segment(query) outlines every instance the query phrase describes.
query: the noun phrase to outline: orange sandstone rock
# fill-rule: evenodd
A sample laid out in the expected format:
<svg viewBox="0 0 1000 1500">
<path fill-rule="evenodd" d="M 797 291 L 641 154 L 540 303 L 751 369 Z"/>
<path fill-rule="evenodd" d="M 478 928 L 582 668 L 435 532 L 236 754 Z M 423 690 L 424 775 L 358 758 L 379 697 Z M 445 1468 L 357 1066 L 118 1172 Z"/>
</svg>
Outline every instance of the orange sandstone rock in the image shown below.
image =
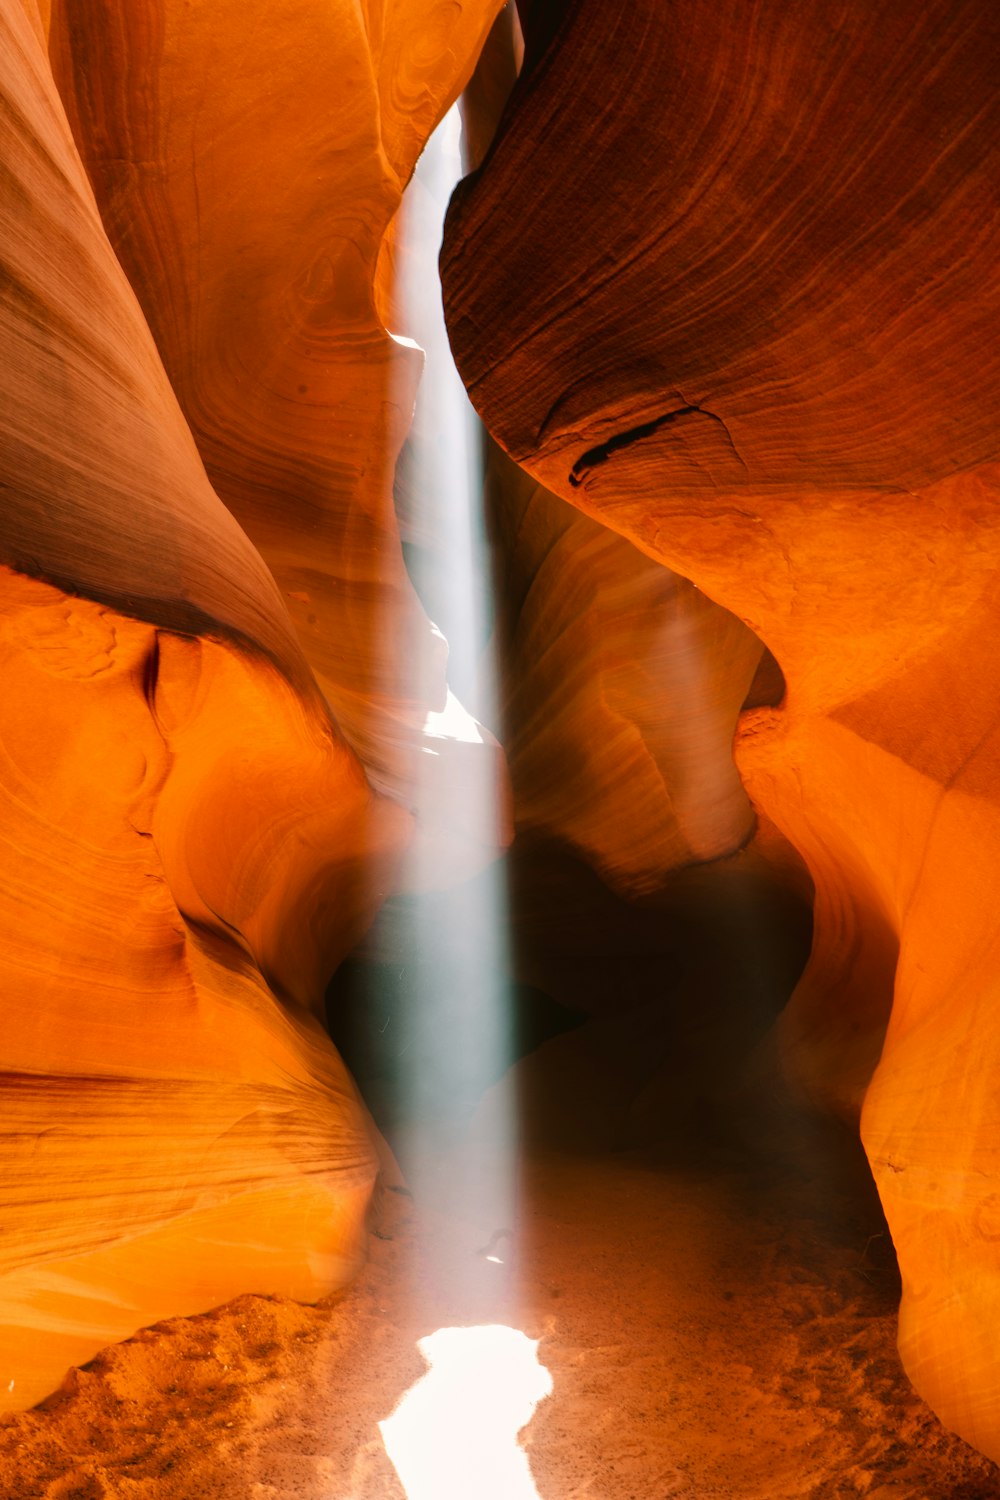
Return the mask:
<svg viewBox="0 0 1000 1500">
<path fill-rule="evenodd" d="M 822 1098 L 862 1118 L 864 1137 L 904 1274 L 899 1343 L 908 1372 L 946 1423 L 995 1458 L 1000 1457 L 1000 1381 L 992 1335 L 1000 1314 L 996 1249 L 998 1044 L 990 1016 L 997 994 L 995 877 L 1000 844 L 995 652 L 1000 460 L 998 131 L 1000 18 L 985 0 L 823 5 L 634 5 L 625 9 L 537 0 L 525 6 L 526 64 L 490 156 L 454 200 L 443 257 L 446 306 L 457 360 L 474 401 L 501 443 L 543 483 L 687 577 L 754 628 L 778 658 L 788 685 L 786 703 L 747 722 L 737 751 L 750 793 L 805 855 L 818 891 L 813 958 L 783 1028 L 790 1067 Z"/>
<path fill-rule="evenodd" d="M 495 450 L 488 484 L 498 569 L 505 583 L 500 608 L 505 687 L 502 713 L 518 828 L 574 845 L 612 886 L 625 893 L 655 890 L 681 865 L 731 854 L 751 837 L 755 821 L 731 756 L 736 721 L 761 657 L 761 642 L 733 615 L 721 609 L 689 582 L 651 561 L 625 540 L 566 505 Z"/>
<path fill-rule="evenodd" d="M 0 605 L 0 742 L 5 857 L 0 865 L 0 961 L 4 1007 L 2 1098 L 7 1143 L 0 1192 L 5 1230 L 0 1258 L 0 1362 L 3 1405 L 28 1406 L 55 1386 L 69 1364 L 175 1310 L 202 1310 L 250 1288 L 312 1299 L 348 1280 L 359 1262 L 378 1151 L 352 1083 L 308 1007 L 336 942 L 344 947 L 357 936 L 372 841 L 370 796 L 360 774 L 335 755 L 280 675 L 224 646 L 174 635 L 6 572 Z"/>
<path fill-rule="evenodd" d="M 497 588 L 497 649 L 502 681 L 499 715 L 512 778 L 518 831 L 572 846 L 620 893 L 648 892 L 664 885 L 679 866 L 732 854 L 753 832 L 754 818 L 731 757 L 733 732 L 761 656 L 761 643 L 742 623 L 689 583 L 546 490 L 491 444 L 487 460 L 486 505 Z M 461 104 L 466 153 L 473 167 L 484 159 L 516 79 L 522 44 L 511 7 L 498 16 Z M 419 334 L 420 341 L 433 357 L 434 341 Z M 411 444 L 419 435 L 420 403 Z"/>
<path fill-rule="evenodd" d="M 213 493 L 136 301 L 111 250 L 53 84 L 41 43 L 19 3 L 4 8 L 1 82 L 10 122 L 4 137 L 5 190 L 0 205 L 4 283 L 0 322 L 4 353 L 0 370 L 4 503 L 0 517 L 0 561 L 181 630 L 213 630 L 254 644 L 301 687 L 309 681 L 282 599 L 258 554 Z"/>
<path fill-rule="evenodd" d="M 429 716 L 446 710 L 445 647 L 420 608 L 404 568 L 392 505 L 392 471 L 410 420 L 422 362 L 418 349 L 390 335 L 376 311 L 373 286 L 381 242 L 426 137 L 464 83 L 500 0 L 353 3 L 349 0 L 252 0 L 192 7 L 181 0 L 144 0 L 125 9 L 106 0 L 56 1 L 50 44 L 57 78 L 111 239 L 149 320 L 158 348 L 216 490 L 264 556 L 282 591 L 306 655 L 344 733 L 376 786 L 418 812 L 428 837 L 447 845 L 447 858 L 472 866 L 494 857 L 501 834 L 492 826 L 454 827 L 446 787 L 476 745 L 499 789 L 503 762 L 488 735 L 455 740 L 439 723 L 432 741 L 423 734 Z"/>
<path fill-rule="evenodd" d="M 409 816 L 374 792 L 318 694 L 279 595 L 257 552 L 212 492 L 133 295 L 109 246 L 47 67 L 40 18 L 9 0 L 0 3 L 0 92 L 4 105 L 4 190 L 0 199 L 0 480 L 0 804 L 0 982 L 4 1011 L 0 1089 L 7 1144 L 0 1173 L 0 1402 L 28 1406 L 57 1385 L 68 1364 L 170 1312 L 202 1310 L 249 1289 L 313 1298 L 342 1285 L 359 1263 L 380 1148 L 351 1082 L 315 1018 L 328 972 L 370 921 L 409 836 Z"/>
<path fill-rule="evenodd" d="M 998 414 L 994 331 L 1000 301 L 995 266 L 995 71 L 999 21 L 987 0 L 903 0 L 877 15 L 862 1 L 762 5 L 748 19 L 735 3 L 664 8 L 650 0 L 603 16 L 596 1 L 537 0 L 527 8 L 525 68 L 487 165 L 456 194 L 442 265 L 453 346 L 471 397 L 508 453 L 530 465 L 553 489 L 610 512 L 658 487 L 703 499 L 783 486 L 795 494 L 816 485 L 899 493 L 993 458 Z M 609 79 L 629 80 L 611 107 Z"/>
<path fill-rule="evenodd" d="M 352 1083 L 307 1007 L 332 943 L 348 944 L 358 931 L 350 863 L 370 854 L 370 792 L 328 748 L 281 676 L 223 646 L 176 636 L 7 572 L 1 606 L 0 786 L 6 854 L 0 866 L 0 959 L 4 1004 L 3 1073 L 0 1080 L 7 1145 L 0 1185 L 4 1230 L 0 1267 L 0 1360 L 3 1406 L 29 1406 L 56 1385 L 69 1364 L 175 1310 L 201 1311 L 250 1288 L 311 1299 L 342 1284 L 357 1266 L 376 1167 L 376 1147 Z M 276 910 L 275 888 L 294 901 L 301 951 L 285 954 L 290 913 Z M 166 666 L 146 697 L 157 655 Z M 309 938 L 322 921 L 321 954 Z"/>
</svg>

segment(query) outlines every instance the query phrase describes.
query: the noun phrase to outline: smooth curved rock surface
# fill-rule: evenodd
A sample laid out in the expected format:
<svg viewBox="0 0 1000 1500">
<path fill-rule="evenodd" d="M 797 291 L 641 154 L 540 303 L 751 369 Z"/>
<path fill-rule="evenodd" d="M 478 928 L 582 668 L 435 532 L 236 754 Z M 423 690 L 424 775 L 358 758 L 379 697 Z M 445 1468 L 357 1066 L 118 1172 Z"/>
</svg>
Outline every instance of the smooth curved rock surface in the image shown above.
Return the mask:
<svg viewBox="0 0 1000 1500">
<path fill-rule="evenodd" d="M 791 1069 L 825 1100 L 856 1116 L 864 1098 L 863 1135 L 899 1254 L 904 1285 L 899 1342 L 908 1373 L 947 1424 L 995 1458 L 1000 1455 L 999 1379 L 990 1333 L 1000 1316 L 994 1237 L 999 1052 L 988 1016 L 997 996 L 993 875 L 1000 849 L 995 657 L 1000 387 L 997 365 L 1000 18 L 986 2 L 778 6 L 636 4 L 626 9 L 538 0 L 525 7 L 526 65 L 490 156 L 455 196 L 443 257 L 446 306 L 458 365 L 489 428 L 540 481 L 686 576 L 753 627 L 774 653 L 789 685 L 785 707 L 749 718 L 737 752 L 751 794 L 806 856 L 818 891 L 815 952 L 783 1029 Z M 609 107 L 607 77 L 629 78 Z"/>
<path fill-rule="evenodd" d="M 906 0 L 876 14 L 864 2 L 761 5 L 749 18 L 737 6 L 637 4 L 605 16 L 597 3 L 535 2 L 527 8 L 525 65 L 509 118 L 481 179 L 473 176 L 457 193 L 442 265 L 453 346 L 471 396 L 505 449 L 556 489 L 611 512 L 668 484 L 673 495 L 804 487 L 911 489 L 993 458 L 998 420 L 996 230 L 988 209 L 994 188 L 997 16 L 985 0 Z M 626 96 L 608 104 L 608 78 L 628 77 Z"/>
<path fill-rule="evenodd" d="M 378 0 L 360 7 L 351 0 L 263 0 L 192 7 L 183 0 L 146 0 L 123 9 L 110 0 L 56 1 L 50 39 L 55 73 L 112 242 L 140 301 L 214 487 L 272 569 L 300 641 L 341 728 L 375 785 L 417 813 L 432 850 L 421 868 L 458 861 L 468 870 L 494 858 L 504 835 L 493 823 L 456 827 L 447 791 L 475 744 L 503 802 L 503 759 L 488 734 L 425 736 L 428 716 L 447 710 L 446 645 L 422 612 L 403 563 L 392 503 L 392 470 L 411 419 L 422 362 L 419 349 L 387 332 L 376 309 L 374 283 L 382 241 L 427 136 L 465 82 L 500 0 Z"/>
<path fill-rule="evenodd" d="M 692 585 L 548 491 L 490 442 L 486 449 L 484 506 L 496 592 L 494 641 L 501 684 L 496 714 L 510 767 L 517 829 L 533 842 L 549 840 L 575 850 L 623 895 L 657 890 L 682 866 L 734 853 L 753 834 L 754 817 L 732 760 L 734 729 L 763 653 L 760 641 Z M 462 100 L 463 138 L 467 163 L 478 167 L 488 152 L 521 66 L 523 45 L 513 6 L 498 14 Z M 421 400 L 409 444 L 420 439 Z"/>
<path fill-rule="evenodd" d="M 381 1147 L 343 1066 L 315 1018 L 329 972 L 365 929 L 392 880 L 412 822 L 400 808 L 375 794 L 317 692 L 280 596 L 255 550 L 212 491 L 136 303 L 108 243 L 48 70 L 39 15 L 10 0 L 0 5 L 0 63 L 5 181 L 0 214 L 0 444 L 4 498 L 0 524 L 0 790 L 4 848 L 0 866 L 0 959 L 4 1014 L 1 1085 L 6 1148 L 0 1183 L 0 1403 L 25 1407 L 56 1387 L 68 1365 L 170 1312 L 203 1310 L 250 1289 L 314 1298 L 343 1285 L 359 1264 Z"/>
<path fill-rule="evenodd" d="M 5 857 L 0 865 L 0 915 L 4 1025 L 2 1100 L 7 1144 L 0 1193 L 5 1230 L 0 1268 L 0 1357 L 3 1406 L 29 1406 L 57 1385 L 68 1365 L 170 1312 L 204 1310 L 248 1289 L 313 1299 L 349 1280 L 359 1264 L 380 1149 L 350 1079 L 313 1015 L 328 970 L 361 933 L 375 907 L 380 839 L 385 883 L 400 835 L 395 817 L 379 812 L 361 774 L 275 670 L 221 644 L 175 635 L 5 570 L 0 598 L 0 744 Z"/>
<path fill-rule="evenodd" d="M 2 87 L 7 121 L 3 138 L 5 185 L 2 203 L 3 301 L 0 310 L 4 355 L 0 368 L 5 503 L 0 516 L 0 560 L 13 567 L 132 610 L 173 629 L 219 631 L 271 656 L 300 687 L 309 681 L 287 612 L 261 558 L 212 491 L 140 311 L 108 240 L 55 90 L 40 36 L 19 4 L 3 11 Z"/>
<path fill-rule="evenodd" d="M 505 686 L 501 710 L 518 829 L 571 845 L 619 892 L 636 894 L 660 888 L 679 867 L 732 854 L 752 836 L 755 820 L 731 755 L 736 722 L 761 658 L 762 644 L 735 616 L 720 608 L 685 579 L 649 560 L 627 541 L 574 510 L 529 477 L 497 449 L 491 455 L 487 491 L 498 571 L 504 580 L 498 631 Z"/>
</svg>

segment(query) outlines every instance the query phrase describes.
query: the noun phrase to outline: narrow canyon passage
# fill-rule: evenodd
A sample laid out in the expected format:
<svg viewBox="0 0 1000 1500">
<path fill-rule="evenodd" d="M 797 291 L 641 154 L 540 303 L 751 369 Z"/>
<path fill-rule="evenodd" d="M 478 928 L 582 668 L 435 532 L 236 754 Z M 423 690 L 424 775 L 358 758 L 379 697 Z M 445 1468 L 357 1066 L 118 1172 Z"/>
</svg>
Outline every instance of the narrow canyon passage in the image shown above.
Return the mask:
<svg viewBox="0 0 1000 1500">
<path fill-rule="evenodd" d="M 554 1386 L 526 1430 L 526 1450 L 540 1497 L 737 1496 L 755 1500 L 855 1495 L 985 1498 L 1000 1491 L 996 1468 L 944 1430 L 908 1385 L 894 1347 L 899 1285 L 894 1253 L 866 1160 L 852 1131 L 791 1099 L 778 1069 L 772 1022 L 808 950 L 808 912 L 776 884 L 753 847 L 721 867 L 679 873 L 676 890 L 640 907 L 619 901 L 562 851 L 514 848 L 513 924 L 523 924 L 534 979 L 590 1002 L 561 1023 L 539 987 L 519 998 L 522 1036 L 552 1031 L 452 1124 L 401 1119 L 387 1098 L 389 1135 L 416 1195 L 388 1255 L 413 1278 L 419 1314 L 396 1301 L 397 1318 L 415 1339 L 438 1327 L 501 1323 L 533 1338 Z M 516 1220 L 499 1222 L 490 1189 L 511 1114 L 519 1119 Z M 378 1014 L 384 1053 L 362 1046 L 370 1072 L 385 1079 L 395 1004 L 384 987 Z M 541 882 L 547 892 L 545 933 L 530 930 Z M 445 922 L 447 896 L 426 919 Z"/>
<path fill-rule="evenodd" d="M 0 1 L 0 1500 L 1000 1500 L 1000 1185 L 998 1181 L 1000 768 L 997 103 L 1000 15 L 991 0 L 684 0 L 127 0 Z"/>
<path fill-rule="evenodd" d="M 63 1393 L 0 1426 L 0 1495 L 29 1500 L 421 1500 L 430 1490 L 402 1488 L 379 1426 L 428 1373 L 417 1343 L 448 1329 L 501 1327 L 539 1342 L 511 1375 L 494 1349 L 469 1364 L 457 1382 L 441 1376 L 444 1409 L 423 1411 L 421 1429 L 435 1436 L 431 1474 L 437 1500 L 489 1494 L 488 1476 L 508 1473 L 506 1500 L 521 1500 L 509 1408 L 531 1417 L 521 1436 L 534 1492 L 543 1500 L 628 1500 L 650 1496 L 752 1500 L 888 1500 L 986 1500 L 1000 1491 L 996 1468 L 944 1430 L 907 1384 L 894 1349 L 898 1282 L 890 1243 L 861 1150 L 848 1131 L 794 1107 L 783 1093 L 765 1048 L 717 1046 L 748 992 L 715 987 L 696 1030 L 683 1034 L 661 1004 L 658 1028 L 646 1008 L 629 1023 L 581 1019 L 534 1047 L 477 1101 L 469 1090 L 463 1118 L 406 1119 L 398 1101 L 389 1136 L 410 1182 L 390 1184 L 367 1266 L 356 1286 L 316 1307 L 253 1296 L 201 1317 L 171 1320 L 107 1351 L 69 1380 Z M 523 1118 L 513 1216 L 498 1223 L 491 1185 L 508 1142 L 493 1133 L 516 1102 Z M 619 984 L 643 986 L 642 963 L 618 954 Z M 552 1384 L 530 1416 L 542 1366 Z M 391 1085 L 380 1096 L 387 1120 L 395 1111 Z M 369 1072 L 389 1072 L 368 1046 Z M 456 1207 L 453 1183 L 469 1185 Z"/>
</svg>

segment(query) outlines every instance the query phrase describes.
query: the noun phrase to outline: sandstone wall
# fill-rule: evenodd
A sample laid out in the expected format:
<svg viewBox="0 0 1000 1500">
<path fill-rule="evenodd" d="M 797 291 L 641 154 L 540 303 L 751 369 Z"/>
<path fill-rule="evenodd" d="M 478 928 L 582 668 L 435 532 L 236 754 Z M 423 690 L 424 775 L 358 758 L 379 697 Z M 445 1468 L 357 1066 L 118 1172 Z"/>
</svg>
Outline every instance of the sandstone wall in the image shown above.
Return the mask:
<svg viewBox="0 0 1000 1500">
<path fill-rule="evenodd" d="M 863 1105 L 863 1136 L 897 1245 L 904 1282 L 900 1344 L 908 1372 L 946 1422 L 993 1457 L 1000 1455 L 997 1366 L 990 1333 L 1000 1313 L 995 1247 L 997 1092 L 995 902 L 1000 774 L 996 737 L 996 615 L 998 415 L 997 13 L 987 3 L 759 5 L 639 3 L 625 8 L 535 0 L 525 6 L 526 63 L 490 155 L 453 201 L 443 258 L 446 305 L 456 358 L 473 400 L 499 442 L 542 483 L 682 574 L 752 627 L 776 656 L 787 682 L 786 703 L 746 724 L 737 753 L 751 794 L 806 856 L 819 894 L 813 959 L 786 1020 L 789 1067 L 848 1113 Z"/>
<path fill-rule="evenodd" d="M 396 678 L 399 633 L 431 635 L 408 596 L 380 489 L 406 420 L 417 356 L 401 352 L 369 312 L 378 237 L 422 138 L 457 87 L 489 11 L 455 10 L 396 16 L 288 8 L 257 33 L 246 10 L 43 9 L 7 0 L 0 6 L 3 190 L 0 196 L 0 681 L 2 1105 L 7 1140 L 0 1182 L 0 1403 L 28 1406 L 56 1386 L 69 1364 L 167 1314 L 204 1310 L 246 1290 L 313 1298 L 342 1285 L 358 1268 L 382 1148 L 350 1079 L 316 1019 L 329 973 L 363 933 L 397 874 L 412 827 L 402 774 L 386 770 L 349 708 L 362 695 L 380 725 L 397 712 L 416 740 L 429 705 L 424 687 L 411 702 Z M 51 43 L 74 123 L 89 122 L 92 162 L 108 147 L 113 192 L 98 206 L 50 69 L 46 41 Z M 105 232 L 119 225 L 128 187 L 138 228 L 132 269 L 160 348 Z M 307 654 L 320 616 L 336 668 L 324 697 Z M 232 512 L 273 544 L 270 572 Z M 269 531 L 267 498 L 287 501 L 282 527 Z M 174 389 L 203 420 L 197 447 Z M 343 66 L 354 81 L 329 126 Z M 206 457 L 229 509 L 205 476 Z M 218 67 L 234 87 L 214 87 Z"/>
</svg>

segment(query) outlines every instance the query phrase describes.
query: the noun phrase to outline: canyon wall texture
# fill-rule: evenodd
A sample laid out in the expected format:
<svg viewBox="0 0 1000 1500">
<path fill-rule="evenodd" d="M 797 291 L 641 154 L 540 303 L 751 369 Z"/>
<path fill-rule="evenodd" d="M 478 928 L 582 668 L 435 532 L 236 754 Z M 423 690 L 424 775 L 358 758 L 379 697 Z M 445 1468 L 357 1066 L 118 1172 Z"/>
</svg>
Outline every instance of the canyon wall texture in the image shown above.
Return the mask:
<svg viewBox="0 0 1000 1500">
<path fill-rule="evenodd" d="M 291 614 L 301 647 L 346 737 L 375 786 L 417 811 L 421 837 L 444 844 L 448 866 L 463 856 L 470 867 L 496 855 L 494 828 L 453 827 L 448 788 L 477 744 L 503 797 L 503 758 L 470 721 L 461 735 L 449 735 L 434 716 L 462 720 L 445 682 L 446 645 L 423 613 L 403 564 L 392 501 L 393 467 L 411 419 L 422 353 L 383 326 L 374 285 L 382 242 L 426 138 L 467 78 L 500 0 L 348 3 L 307 0 L 191 6 L 180 0 L 156 0 L 123 7 L 110 0 L 56 0 L 49 39 L 54 72 L 113 247 L 135 291 L 214 488 L 265 559 Z M 428 779 L 426 726 L 434 732 L 436 779 Z"/>
<path fill-rule="evenodd" d="M 496 557 L 505 582 L 498 603 L 498 638 L 504 669 L 503 719 L 518 831 L 570 844 L 616 889 L 628 895 L 657 890 L 680 867 L 733 854 L 755 831 L 753 814 L 732 759 L 732 735 L 761 657 L 761 643 L 735 616 L 718 606 L 689 581 L 649 560 L 627 541 L 568 506 L 495 449 L 486 482 Z"/>
<path fill-rule="evenodd" d="M 785 703 L 746 717 L 736 749 L 749 792 L 806 856 L 818 893 L 813 958 L 785 1021 L 788 1066 L 809 1088 L 848 1113 L 863 1108 L 863 1136 L 898 1249 L 904 1284 L 900 1344 L 907 1372 L 947 1423 L 992 1456 L 1000 1456 L 1000 1386 L 991 1334 L 1000 1313 L 996 1252 L 998 1043 L 989 1019 L 997 999 L 996 867 L 1000 850 L 1000 745 L 997 740 L 998 368 L 998 17 L 987 3 L 758 5 L 641 3 L 616 11 L 592 1 L 536 0 L 524 5 L 525 66 L 489 156 L 454 198 L 441 265 L 455 359 L 479 412 L 508 452 L 549 488 L 683 574 L 749 624 L 774 653 L 788 683 Z"/>
<path fill-rule="evenodd" d="M 789 1074 L 813 1098 L 860 1124 L 904 1273 L 900 1344 L 912 1380 L 954 1430 L 1000 1459 L 1000 1387 L 991 1332 L 1000 1317 L 996 873 L 1000 853 L 998 312 L 1000 19 L 986 0 L 809 0 L 805 3 L 523 0 L 524 68 L 493 0 L 225 3 L 0 0 L 0 685 L 2 1097 L 8 1147 L 0 1177 L 0 1404 L 28 1406 L 102 1345 L 169 1313 L 198 1311 L 249 1289 L 312 1298 L 343 1284 L 358 1263 L 384 1148 L 318 1020 L 326 979 L 362 936 L 418 839 L 420 879 L 447 884 L 493 859 L 507 837 L 503 756 L 446 686 L 446 644 L 422 610 L 404 568 L 391 492 L 422 361 L 398 320 L 393 279 L 406 237 L 391 225 L 419 152 L 491 36 L 466 111 L 475 171 L 454 198 L 442 262 L 451 338 L 464 381 L 496 441 L 486 480 L 502 587 L 495 634 L 506 659 L 503 726 L 520 829 L 573 847 L 621 896 L 648 896 L 673 870 L 745 847 L 758 808 L 804 855 L 817 893 L 813 955 L 779 1033 Z M 494 788 L 478 823 L 455 790 L 472 756 Z"/>
<path fill-rule="evenodd" d="M 516 828 L 526 839 L 553 841 L 575 850 L 615 890 L 628 897 L 659 890 L 683 867 L 733 854 L 753 837 L 755 818 L 732 760 L 732 738 L 743 703 L 756 700 L 763 649 L 757 636 L 693 585 L 609 529 L 571 508 L 489 442 L 486 446 L 484 504 L 495 584 L 495 651 L 500 682 L 497 715 L 510 768 Z M 478 168 L 487 153 L 520 68 L 521 38 L 513 7 L 505 7 L 493 25 L 461 102 L 467 165 Z M 432 352 L 434 345 L 420 330 L 417 339 Z M 430 363 L 430 382 L 441 378 Z"/>
<path fill-rule="evenodd" d="M 143 282 L 160 349 L 112 248 L 48 64 L 47 9 L 8 0 L 0 7 L 0 345 L 0 674 L 0 790 L 4 827 L 0 885 L 5 1150 L 0 1182 L 0 1404 L 26 1407 L 55 1387 L 69 1364 L 167 1314 L 206 1309 L 246 1290 L 314 1298 L 343 1284 L 358 1266 L 383 1147 L 319 1020 L 325 983 L 393 885 L 414 823 L 401 778 L 373 746 L 396 710 L 416 739 L 431 706 L 425 683 L 401 705 L 391 663 L 399 639 L 433 632 L 408 600 L 391 526 L 376 515 L 410 397 L 391 382 L 414 363 L 369 316 L 378 236 L 420 142 L 460 84 L 491 10 L 446 6 L 437 47 L 426 17 L 365 15 L 366 33 L 290 8 L 255 37 L 245 10 L 169 18 L 148 11 L 53 13 L 51 42 L 71 106 L 75 47 L 84 47 L 87 115 L 98 146 L 121 117 L 157 189 L 132 205 L 154 267 Z M 306 115 L 339 78 L 330 36 L 352 48 L 359 87 L 341 102 L 368 150 L 290 114 L 276 57 L 285 30 Z M 351 229 L 304 238 L 316 184 L 332 161 L 360 178 L 345 185 Z M 271 540 L 280 587 L 241 527 L 263 487 L 280 509 L 283 485 L 298 488 Z M 308 656 L 312 593 L 341 603 L 318 604 L 341 675 L 323 694 Z M 209 409 L 196 445 L 160 358 L 172 352 L 176 387 Z M 181 131 L 183 170 L 154 152 L 156 127 Z M 208 86 L 234 45 L 243 66 L 231 93 Z M 364 694 L 376 722 L 370 736 L 351 717 L 352 694 Z M 495 851 L 496 831 L 465 838 L 476 859 Z M 332 472 L 351 498 L 323 513 Z M 328 705 L 337 697 L 364 761 Z M 114 156 L 128 183 L 137 178 L 126 150 Z M 224 507 L 205 474 L 211 453 Z M 160 98 L 167 116 L 137 117 Z"/>
</svg>

